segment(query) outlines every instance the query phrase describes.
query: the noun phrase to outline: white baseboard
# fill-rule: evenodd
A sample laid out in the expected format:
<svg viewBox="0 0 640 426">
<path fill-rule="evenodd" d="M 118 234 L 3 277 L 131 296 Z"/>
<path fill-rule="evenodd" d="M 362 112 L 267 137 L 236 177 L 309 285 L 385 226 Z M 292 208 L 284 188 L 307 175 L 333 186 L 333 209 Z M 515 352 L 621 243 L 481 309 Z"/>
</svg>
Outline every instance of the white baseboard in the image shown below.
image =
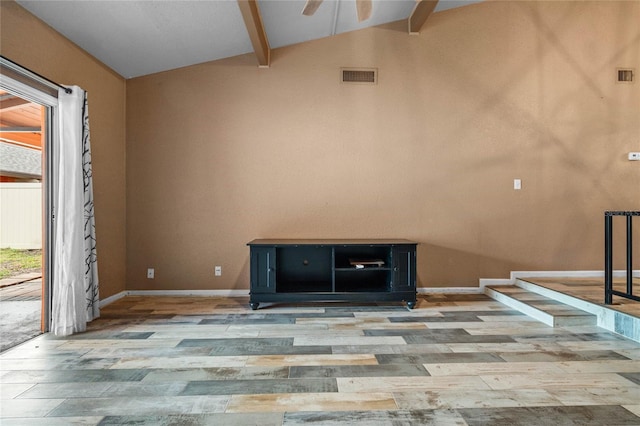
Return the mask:
<svg viewBox="0 0 640 426">
<path fill-rule="evenodd" d="M 123 291 L 111 296 L 104 299 L 101 299 L 99 303 L 99 307 L 102 308 L 128 295 L 128 292 L 124 291 Z"/>
<path fill-rule="evenodd" d="M 101 308 L 118 300 L 126 296 L 186 296 L 209 297 L 215 296 L 220 297 L 247 297 L 249 290 L 130 290 L 121 292 L 100 301 Z M 476 294 L 481 293 L 482 289 L 478 287 L 438 287 L 434 288 L 426 287 L 417 288 L 417 293 L 424 294 L 464 294 L 462 293 Z"/>
<path fill-rule="evenodd" d="M 188 296 L 205 297 L 244 297 L 248 296 L 249 290 L 245 290 L 133 290 L 123 291 L 100 301 L 100 308 L 112 303 L 126 296 L 165 296 L 184 297 Z"/>
<path fill-rule="evenodd" d="M 210 297 L 214 296 L 221 297 L 244 297 L 249 295 L 249 289 L 245 290 L 133 290 L 127 291 L 128 295 L 137 296 L 189 296 Z"/>
<path fill-rule="evenodd" d="M 417 288 L 417 293 L 422 294 L 471 294 L 484 293 L 485 286 L 506 285 L 514 285 L 518 278 L 537 277 L 568 277 L 575 278 L 604 277 L 604 270 L 586 270 L 584 271 L 511 271 L 509 279 L 503 279 L 481 278 L 479 281 L 479 287 L 421 287 Z M 245 290 L 133 290 L 123 291 L 100 301 L 100 308 L 112 303 L 128 295 L 135 296 L 189 296 L 210 297 L 214 296 L 219 297 L 248 297 L 249 289 Z M 613 270 L 613 277 L 626 277 L 626 270 Z M 640 277 L 640 270 L 634 270 L 632 273 L 633 277 Z"/>
<path fill-rule="evenodd" d="M 478 287 L 420 287 L 416 289 L 417 293 L 422 294 L 478 294 L 482 293 L 482 289 Z"/>
</svg>

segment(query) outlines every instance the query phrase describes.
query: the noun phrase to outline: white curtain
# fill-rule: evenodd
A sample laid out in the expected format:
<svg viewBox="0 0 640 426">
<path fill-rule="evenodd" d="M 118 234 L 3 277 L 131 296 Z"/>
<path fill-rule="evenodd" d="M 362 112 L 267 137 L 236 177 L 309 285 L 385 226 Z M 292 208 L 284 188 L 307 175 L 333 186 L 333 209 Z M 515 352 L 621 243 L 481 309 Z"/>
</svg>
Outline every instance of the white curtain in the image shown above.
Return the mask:
<svg viewBox="0 0 640 426">
<path fill-rule="evenodd" d="M 70 94 L 60 88 L 58 99 L 58 136 L 54 149 L 54 232 L 52 308 L 52 330 L 54 334 L 63 336 L 86 330 L 86 323 L 99 316 L 99 299 L 94 216 L 88 112 L 86 92 L 79 87 L 73 86 Z"/>
</svg>

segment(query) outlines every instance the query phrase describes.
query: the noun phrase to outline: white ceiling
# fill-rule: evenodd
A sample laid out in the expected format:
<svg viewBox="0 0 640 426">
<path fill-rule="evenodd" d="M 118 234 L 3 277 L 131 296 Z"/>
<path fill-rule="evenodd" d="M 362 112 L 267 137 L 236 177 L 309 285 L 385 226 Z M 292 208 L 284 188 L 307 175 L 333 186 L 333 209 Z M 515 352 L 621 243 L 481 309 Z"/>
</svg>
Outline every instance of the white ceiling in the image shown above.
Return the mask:
<svg viewBox="0 0 640 426">
<path fill-rule="evenodd" d="M 18 3 L 69 39 L 126 78 L 135 77 L 252 52 L 252 46 L 236 0 L 96 0 L 92 1 L 72 0 L 17 0 Z M 259 0 L 258 2 L 270 47 L 276 48 L 408 18 L 415 4 L 415 0 L 373 0 L 373 10 L 371 18 L 361 23 L 357 22 L 355 0 L 325 0 L 313 16 L 308 17 L 301 14 L 306 0 Z M 436 8 L 436 12 L 477 2 L 482 0 L 440 0 Z"/>
</svg>

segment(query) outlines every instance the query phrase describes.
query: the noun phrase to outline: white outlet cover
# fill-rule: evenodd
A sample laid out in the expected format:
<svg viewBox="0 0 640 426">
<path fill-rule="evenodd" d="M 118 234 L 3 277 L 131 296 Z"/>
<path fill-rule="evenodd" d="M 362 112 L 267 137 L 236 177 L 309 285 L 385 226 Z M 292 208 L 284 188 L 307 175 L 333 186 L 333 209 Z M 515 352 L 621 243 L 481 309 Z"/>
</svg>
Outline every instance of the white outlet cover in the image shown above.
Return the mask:
<svg viewBox="0 0 640 426">
<path fill-rule="evenodd" d="M 514 190 L 520 190 L 521 188 L 521 179 L 514 179 L 513 186 L 514 184 Z"/>
<path fill-rule="evenodd" d="M 628 160 L 631 161 L 640 161 L 640 152 L 629 152 L 628 156 Z"/>
<path fill-rule="evenodd" d="M 155 274 L 154 268 L 148 268 L 147 273 L 147 278 L 152 279 L 153 279 Z"/>
</svg>

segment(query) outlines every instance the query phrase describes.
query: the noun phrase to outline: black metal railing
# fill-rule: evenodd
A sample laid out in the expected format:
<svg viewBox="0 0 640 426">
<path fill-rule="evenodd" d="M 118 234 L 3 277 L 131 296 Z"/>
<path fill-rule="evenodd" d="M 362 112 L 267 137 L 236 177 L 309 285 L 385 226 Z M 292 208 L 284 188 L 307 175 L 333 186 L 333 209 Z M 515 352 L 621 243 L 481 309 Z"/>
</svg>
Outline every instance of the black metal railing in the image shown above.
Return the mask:
<svg viewBox="0 0 640 426">
<path fill-rule="evenodd" d="M 633 243 L 632 220 L 634 216 L 640 216 L 640 211 L 606 211 L 605 214 L 605 298 L 605 304 L 612 304 L 612 295 L 619 296 L 640 302 L 640 297 L 633 295 L 633 268 L 632 261 Z M 626 216 L 626 292 L 613 290 L 613 249 L 612 245 L 613 225 L 613 216 Z"/>
</svg>

